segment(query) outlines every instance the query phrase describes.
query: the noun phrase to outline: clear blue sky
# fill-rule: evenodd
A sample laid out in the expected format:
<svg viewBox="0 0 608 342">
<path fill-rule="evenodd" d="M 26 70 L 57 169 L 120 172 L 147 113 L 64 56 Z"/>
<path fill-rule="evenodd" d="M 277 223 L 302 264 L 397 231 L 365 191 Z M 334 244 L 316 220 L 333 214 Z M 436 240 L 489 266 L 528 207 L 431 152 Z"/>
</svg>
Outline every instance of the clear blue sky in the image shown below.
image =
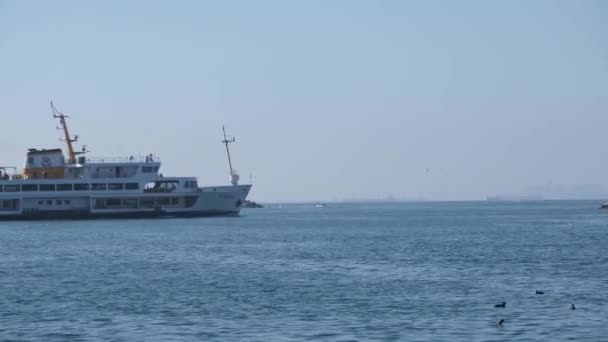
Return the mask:
<svg viewBox="0 0 608 342">
<path fill-rule="evenodd" d="M 27 147 L 59 147 L 48 103 L 52 98 L 61 110 L 74 116 L 69 125 L 97 156 L 127 155 L 154 152 L 162 156 L 165 175 L 197 175 L 203 184 L 227 183 L 227 167 L 220 140 L 222 123 L 237 137 L 233 159 L 244 180 L 253 174 L 253 198 L 264 201 L 303 200 L 337 200 L 345 198 L 422 197 L 430 199 L 474 199 L 497 193 L 511 193 L 534 184 L 608 184 L 608 1 L 162 1 L 0 1 L 0 153 L 2 164 L 21 164 Z"/>
</svg>

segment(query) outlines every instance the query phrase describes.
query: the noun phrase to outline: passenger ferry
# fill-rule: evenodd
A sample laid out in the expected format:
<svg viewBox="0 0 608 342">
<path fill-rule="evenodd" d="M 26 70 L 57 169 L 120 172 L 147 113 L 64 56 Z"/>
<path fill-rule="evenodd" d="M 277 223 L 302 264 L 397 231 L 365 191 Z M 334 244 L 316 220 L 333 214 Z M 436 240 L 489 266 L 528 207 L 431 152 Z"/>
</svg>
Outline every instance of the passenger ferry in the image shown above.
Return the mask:
<svg viewBox="0 0 608 342">
<path fill-rule="evenodd" d="M 200 187 L 196 177 L 167 177 L 160 174 L 161 162 L 155 155 L 136 157 L 94 159 L 86 156 L 87 151 L 84 146 L 81 151 L 75 151 L 73 145 L 77 140 L 77 136 L 72 137 L 68 131 L 66 115 L 57 111 L 51 102 L 54 118 L 59 120 L 67 148 L 67 156 L 59 149 L 29 149 L 22 172 L 18 173 L 16 167 L 0 167 L 0 220 L 35 219 L 78 219 L 111 217 L 116 218 L 173 217 L 193 217 L 223 215 L 237 215 L 242 207 L 251 188 L 251 184 L 238 185 L 239 177 L 233 168 L 230 158 L 229 143 L 235 142 L 235 138 L 228 138 L 224 129 L 224 140 L 230 168 L 230 185 Z"/>
</svg>

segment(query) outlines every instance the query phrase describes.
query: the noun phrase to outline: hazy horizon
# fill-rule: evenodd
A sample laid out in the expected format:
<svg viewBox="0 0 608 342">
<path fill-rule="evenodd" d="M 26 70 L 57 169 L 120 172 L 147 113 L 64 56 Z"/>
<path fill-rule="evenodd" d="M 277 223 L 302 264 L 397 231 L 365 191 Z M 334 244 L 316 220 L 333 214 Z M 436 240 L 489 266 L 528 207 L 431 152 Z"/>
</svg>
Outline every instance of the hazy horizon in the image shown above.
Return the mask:
<svg viewBox="0 0 608 342">
<path fill-rule="evenodd" d="M 559 191 L 605 195 L 608 188 L 608 161 L 606 155 L 608 116 L 608 1 L 407 2 L 403 1 L 209 2 L 149 3 L 144 1 L 87 3 L 74 1 L 40 2 L 0 1 L 0 99 L 2 106 L 0 145 L 0 164 L 21 166 L 28 148 L 64 148 L 50 111 L 49 100 L 70 117 L 69 127 L 91 151 L 90 156 L 124 156 L 155 153 L 162 158 L 164 175 L 197 176 L 202 185 L 228 184 L 228 167 L 222 143 L 221 125 L 238 140 L 232 147 L 233 161 L 244 183 L 252 176 L 254 185 L 250 198 L 260 202 L 339 201 L 347 199 L 422 198 L 429 200 L 483 199 L 487 196 Z"/>
</svg>

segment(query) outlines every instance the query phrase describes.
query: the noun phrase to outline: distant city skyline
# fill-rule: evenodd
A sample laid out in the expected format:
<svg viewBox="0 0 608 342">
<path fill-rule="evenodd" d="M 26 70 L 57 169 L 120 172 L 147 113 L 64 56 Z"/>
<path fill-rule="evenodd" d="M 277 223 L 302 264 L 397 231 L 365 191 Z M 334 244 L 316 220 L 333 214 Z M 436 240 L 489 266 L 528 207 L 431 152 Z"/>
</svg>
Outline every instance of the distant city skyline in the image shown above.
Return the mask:
<svg viewBox="0 0 608 342">
<path fill-rule="evenodd" d="M 152 3 L 145 1 L 78 2 L 74 1 L 34 2 L 0 1 L 0 121 L 0 164 L 21 166 L 27 148 L 62 148 L 49 105 L 50 100 L 70 117 L 69 127 L 91 151 L 91 156 L 124 156 L 155 153 L 162 157 L 164 175 L 197 176 L 201 184 L 228 184 L 228 165 L 221 141 L 223 124 L 236 141 L 232 147 L 233 161 L 244 183 L 252 176 L 254 185 L 250 198 L 258 202 L 339 201 L 346 199 L 421 198 L 428 200 L 472 200 L 494 195 L 523 193 L 543 184 L 567 185 L 579 190 L 590 184 L 605 192 L 608 182 L 608 162 L 606 151 L 608 120 L 608 1 L 419 1 L 285 1 L 261 1 Z"/>
</svg>

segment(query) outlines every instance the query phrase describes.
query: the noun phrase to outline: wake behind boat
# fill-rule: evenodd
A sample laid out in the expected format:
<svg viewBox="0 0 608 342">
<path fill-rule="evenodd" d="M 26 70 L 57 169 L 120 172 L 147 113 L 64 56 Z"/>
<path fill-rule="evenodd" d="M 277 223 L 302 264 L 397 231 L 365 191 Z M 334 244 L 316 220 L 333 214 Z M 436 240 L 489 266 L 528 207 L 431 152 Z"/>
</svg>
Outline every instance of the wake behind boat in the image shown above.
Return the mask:
<svg viewBox="0 0 608 342">
<path fill-rule="evenodd" d="M 68 152 L 66 161 L 62 149 L 29 149 L 23 170 L 18 174 L 16 167 L 0 167 L 0 220 L 31 219 L 54 219 L 119 217 L 191 217 L 238 214 L 251 188 L 250 184 L 238 185 L 239 176 L 233 168 L 230 157 L 229 144 L 235 142 L 234 138 L 228 138 L 224 130 L 224 141 L 229 163 L 231 185 L 199 187 L 197 177 L 165 177 L 160 173 L 161 161 L 154 155 L 135 157 L 94 159 L 86 157 L 87 150 L 85 146 L 78 152 L 74 150 L 73 143 L 77 141 L 77 136 L 70 136 L 66 120 L 67 116 L 57 111 L 51 102 L 54 118 L 59 120 Z"/>
</svg>

